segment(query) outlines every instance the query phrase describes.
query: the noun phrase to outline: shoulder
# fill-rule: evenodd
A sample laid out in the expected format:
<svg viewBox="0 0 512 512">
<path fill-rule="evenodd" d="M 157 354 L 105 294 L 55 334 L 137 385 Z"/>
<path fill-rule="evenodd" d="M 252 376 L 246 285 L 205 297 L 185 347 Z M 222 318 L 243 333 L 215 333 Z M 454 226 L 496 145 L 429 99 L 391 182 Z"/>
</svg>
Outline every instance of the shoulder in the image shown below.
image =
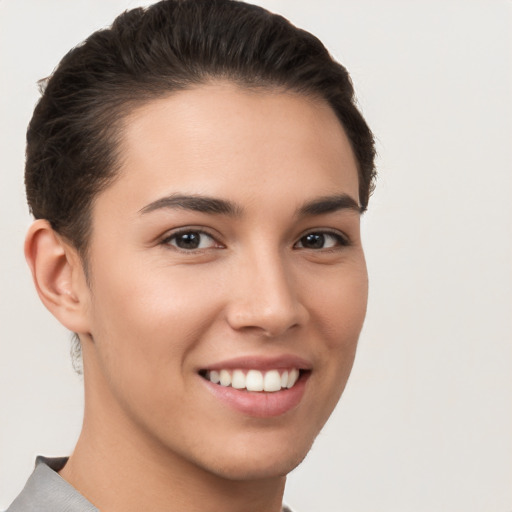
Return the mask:
<svg viewBox="0 0 512 512">
<path fill-rule="evenodd" d="M 38 457 L 36 461 L 36 466 L 22 491 L 10 506 L 6 512 L 100 512 L 69 484 L 65 480 L 61 478 L 57 472 L 65 465 L 67 458 L 61 458 L 49 459 L 42 457 Z"/>
</svg>

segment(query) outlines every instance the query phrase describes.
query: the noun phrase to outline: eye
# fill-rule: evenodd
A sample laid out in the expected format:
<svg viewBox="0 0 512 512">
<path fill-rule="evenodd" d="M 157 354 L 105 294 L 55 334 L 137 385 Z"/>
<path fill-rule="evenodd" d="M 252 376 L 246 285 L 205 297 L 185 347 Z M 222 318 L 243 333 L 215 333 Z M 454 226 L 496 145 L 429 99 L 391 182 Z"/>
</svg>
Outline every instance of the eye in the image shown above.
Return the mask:
<svg viewBox="0 0 512 512">
<path fill-rule="evenodd" d="M 301 248 L 318 250 L 323 249 L 331 249 L 336 247 L 345 246 L 349 244 L 348 240 L 340 234 L 331 232 L 310 232 L 299 239 L 299 240 L 295 245 L 296 248 Z"/>
<path fill-rule="evenodd" d="M 198 250 L 219 247 L 220 245 L 213 237 L 206 233 L 198 230 L 187 230 L 174 233 L 166 238 L 161 242 L 164 244 L 173 246 L 181 250 L 188 251 Z"/>
</svg>

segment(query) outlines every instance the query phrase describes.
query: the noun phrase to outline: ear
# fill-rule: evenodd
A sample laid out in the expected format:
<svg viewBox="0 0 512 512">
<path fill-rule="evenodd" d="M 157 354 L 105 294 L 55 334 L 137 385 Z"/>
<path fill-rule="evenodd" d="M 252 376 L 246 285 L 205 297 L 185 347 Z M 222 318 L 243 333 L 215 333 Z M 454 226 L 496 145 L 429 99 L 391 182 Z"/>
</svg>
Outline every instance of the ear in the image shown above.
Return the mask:
<svg viewBox="0 0 512 512">
<path fill-rule="evenodd" d="M 39 219 L 32 224 L 28 231 L 25 242 L 25 257 L 30 268 L 35 286 L 39 296 L 46 308 L 58 319 L 60 323 L 73 332 L 86 334 L 90 331 L 88 317 L 90 298 L 90 290 L 86 280 L 81 260 L 78 252 L 53 230 L 48 221 Z"/>
</svg>

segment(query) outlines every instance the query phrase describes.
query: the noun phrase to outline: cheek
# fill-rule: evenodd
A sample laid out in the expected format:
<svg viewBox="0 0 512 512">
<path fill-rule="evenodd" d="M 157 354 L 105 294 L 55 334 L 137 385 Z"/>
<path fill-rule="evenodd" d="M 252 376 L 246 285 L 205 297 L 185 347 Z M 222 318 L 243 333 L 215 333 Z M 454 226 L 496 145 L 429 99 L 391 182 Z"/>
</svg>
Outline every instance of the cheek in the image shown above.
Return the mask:
<svg viewBox="0 0 512 512">
<path fill-rule="evenodd" d="M 355 346 L 365 318 L 368 295 L 368 278 L 364 259 L 362 256 L 343 267 L 333 268 L 330 272 L 326 272 L 315 286 L 310 285 L 308 294 L 310 303 L 310 309 L 322 331 L 325 341 L 332 350 L 342 349 Z"/>
<path fill-rule="evenodd" d="M 177 267 L 151 266 L 134 263 L 121 262 L 113 267 L 104 266 L 97 273 L 93 291 L 94 325 L 92 334 L 100 351 L 107 357 L 116 357 L 119 361 L 126 360 L 126 365 L 117 364 L 133 373 L 133 361 L 137 361 L 137 372 L 147 372 L 146 377 L 157 374 L 160 369 L 168 371 L 169 365 L 180 371 L 180 366 L 217 314 L 221 302 L 211 290 L 205 290 L 205 282 L 190 266 Z"/>
<path fill-rule="evenodd" d="M 324 275 L 321 286 L 312 288 L 309 295 L 310 299 L 311 327 L 320 337 L 319 345 L 322 351 L 320 358 L 322 362 L 320 370 L 317 374 L 319 385 L 323 390 L 324 396 L 328 397 L 324 404 L 325 409 L 322 421 L 325 421 L 338 401 L 349 377 L 354 360 L 358 341 L 365 317 L 368 293 L 368 280 L 365 262 L 363 257 L 342 268 L 332 269 L 329 275 Z"/>
<path fill-rule="evenodd" d="M 121 405 L 122 410 L 137 417 L 150 418 L 156 430 L 169 424 L 169 418 L 178 407 L 186 415 L 186 405 L 182 401 L 191 388 L 191 360 L 188 354 L 193 353 L 217 317 L 220 299 L 215 293 L 204 289 L 205 280 L 189 267 L 163 267 L 153 266 L 150 272 L 133 264 L 129 273 L 127 262 L 121 262 L 110 269 L 106 266 L 97 273 L 97 285 L 93 290 L 94 328 L 92 334 L 94 339 L 96 364 L 104 379 L 105 385 L 101 392 L 114 396 L 114 402 Z"/>
</svg>

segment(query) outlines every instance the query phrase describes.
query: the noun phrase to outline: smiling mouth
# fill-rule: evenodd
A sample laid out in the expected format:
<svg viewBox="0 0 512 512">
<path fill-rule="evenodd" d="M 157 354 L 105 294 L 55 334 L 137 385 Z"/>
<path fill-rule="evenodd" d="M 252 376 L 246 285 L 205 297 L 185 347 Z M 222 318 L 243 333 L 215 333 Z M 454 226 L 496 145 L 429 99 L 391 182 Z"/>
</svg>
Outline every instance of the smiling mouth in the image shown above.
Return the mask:
<svg viewBox="0 0 512 512">
<path fill-rule="evenodd" d="M 217 385 L 225 387 L 231 387 L 238 390 L 244 390 L 254 392 L 270 392 L 270 393 L 293 388 L 306 371 L 296 368 L 291 368 L 286 370 L 281 370 L 273 369 L 266 371 L 262 371 L 254 369 L 244 370 L 239 369 L 231 370 L 226 369 L 214 370 L 201 370 L 199 373 L 203 378 Z"/>
</svg>

